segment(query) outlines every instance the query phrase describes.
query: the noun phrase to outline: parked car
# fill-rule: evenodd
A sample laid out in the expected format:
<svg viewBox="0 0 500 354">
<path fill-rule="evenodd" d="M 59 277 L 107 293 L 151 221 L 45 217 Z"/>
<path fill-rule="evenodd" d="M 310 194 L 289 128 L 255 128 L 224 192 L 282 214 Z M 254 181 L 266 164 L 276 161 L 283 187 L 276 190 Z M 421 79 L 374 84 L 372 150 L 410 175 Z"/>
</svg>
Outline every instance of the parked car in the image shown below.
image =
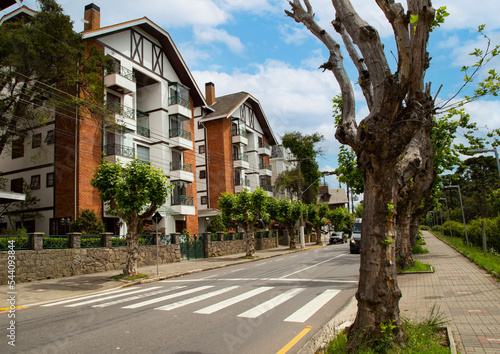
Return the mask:
<svg viewBox="0 0 500 354">
<path fill-rule="evenodd" d="M 341 231 L 337 231 L 339 232 L 332 232 L 329 239 L 329 244 L 343 243 L 347 242 L 347 236 Z"/>
<path fill-rule="evenodd" d="M 355 219 L 355 220 L 351 234 L 350 247 L 350 253 L 360 253 L 361 232 L 362 219 L 360 218 Z"/>
</svg>

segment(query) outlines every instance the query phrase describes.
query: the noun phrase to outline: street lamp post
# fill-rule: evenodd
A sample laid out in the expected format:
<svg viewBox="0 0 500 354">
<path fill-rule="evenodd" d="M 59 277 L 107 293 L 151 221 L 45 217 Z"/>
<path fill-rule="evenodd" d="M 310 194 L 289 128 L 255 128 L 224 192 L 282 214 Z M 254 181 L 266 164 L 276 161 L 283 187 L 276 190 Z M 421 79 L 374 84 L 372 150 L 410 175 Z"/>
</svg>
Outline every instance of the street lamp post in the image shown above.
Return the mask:
<svg viewBox="0 0 500 354">
<path fill-rule="evenodd" d="M 463 219 L 465 234 L 467 246 L 469 249 L 469 244 L 467 232 L 466 223 L 464 214 L 463 205 L 462 201 L 460 188 L 459 185 L 451 185 L 447 186 L 443 186 L 443 188 L 456 188 L 458 189 L 460 202 Z"/>
<path fill-rule="evenodd" d="M 447 211 L 447 216 L 449 225 L 451 240 L 452 246 L 453 244 L 453 240 L 451 224 L 450 220 L 448 204 L 447 203 L 447 199 L 445 198 L 439 198 L 439 200 L 444 200 L 446 205 Z M 443 234 L 444 236 L 444 231 Z"/>
<path fill-rule="evenodd" d="M 500 163 L 497 150 L 496 147 L 491 148 L 493 149 L 473 149 L 466 151 L 469 153 L 475 154 L 478 153 L 488 152 L 492 152 L 495 154 L 495 158 L 499 175 L 500 177 Z"/>
</svg>

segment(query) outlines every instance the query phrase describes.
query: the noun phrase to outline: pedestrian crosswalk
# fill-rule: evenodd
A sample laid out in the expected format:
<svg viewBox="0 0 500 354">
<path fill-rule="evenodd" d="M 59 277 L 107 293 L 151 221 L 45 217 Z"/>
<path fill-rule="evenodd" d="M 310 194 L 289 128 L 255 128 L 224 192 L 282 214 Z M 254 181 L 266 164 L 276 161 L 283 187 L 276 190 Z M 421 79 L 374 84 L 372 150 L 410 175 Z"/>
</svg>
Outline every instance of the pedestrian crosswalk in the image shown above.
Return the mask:
<svg viewBox="0 0 500 354">
<path fill-rule="evenodd" d="M 166 286 L 157 286 L 142 288 L 138 286 L 64 300 L 46 304 L 41 307 L 60 306 L 74 308 L 88 306 L 98 308 L 117 306 L 125 310 L 144 308 L 150 305 L 152 310 L 165 311 L 172 311 L 190 305 L 197 307 L 192 313 L 200 315 L 209 315 L 235 307 L 238 303 L 244 311 L 235 316 L 242 318 L 255 319 L 278 307 L 294 299 L 293 306 L 285 306 L 283 311 L 284 315 L 284 322 L 304 323 L 342 291 L 335 289 L 326 289 L 319 293 L 315 288 L 296 287 L 288 288 L 265 286 L 248 289 L 241 285 L 234 285 L 217 288 L 213 285 L 194 286 L 190 285 Z M 297 309 L 292 308 L 294 305 Z"/>
</svg>

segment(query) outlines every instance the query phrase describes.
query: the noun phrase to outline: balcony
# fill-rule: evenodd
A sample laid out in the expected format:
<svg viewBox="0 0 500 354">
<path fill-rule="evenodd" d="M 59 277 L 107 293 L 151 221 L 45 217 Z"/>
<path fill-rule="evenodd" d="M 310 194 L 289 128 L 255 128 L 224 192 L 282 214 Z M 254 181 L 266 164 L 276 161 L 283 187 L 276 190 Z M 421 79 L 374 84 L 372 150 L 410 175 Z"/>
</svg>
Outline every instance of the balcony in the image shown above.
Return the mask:
<svg viewBox="0 0 500 354">
<path fill-rule="evenodd" d="M 258 152 L 259 155 L 266 155 L 271 156 L 271 147 L 268 143 L 264 142 L 263 143 L 259 143 Z"/>
<path fill-rule="evenodd" d="M 181 215 L 195 215 L 195 209 L 193 201 L 193 197 L 184 195 L 172 195 L 171 198 L 171 207 L 173 210 Z"/>
<path fill-rule="evenodd" d="M 150 129 L 145 127 L 139 126 L 137 126 L 137 134 L 144 137 L 150 138 Z"/>
<path fill-rule="evenodd" d="M 171 96 L 168 101 L 169 107 L 169 114 L 180 114 L 186 117 L 192 118 L 192 114 L 189 100 L 185 99 L 180 96 Z"/>
<path fill-rule="evenodd" d="M 248 161 L 248 154 L 244 153 L 240 153 L 236 154 L 233 154 L 233 164 L 234 168 L 239 169 L 249 169 L 250 165 Z"/>
<path fill-rule="evenodd" d="M 134 72 L 120 65 L 115 65 L 113 69 L 105 73 L 104 83 L 106 87 L 118 92 L 122 94 L 126 94 L 131 93 L 136 91 L 136 85 Z"/>
<path fill-rule="evenodd" d="M 187 182 L 191 183 L 194 182 L 194 175 L 192 171 L 192 164 L 185 164 L 181 162 L 171 162 L 170 165 L 170 179 L 173 181 L 178 180 Z"/>
<path fill-rule="evenodd" d="M 268 196 L 273 196 L 273 186 L 265 184 L 260 187 L 266 192 Z"/>
<path fill-rule="evenodd" d="M 135 155 L 135 151 L 133 147 L 130 147 L 119 144 L 111 143 L 113 144 L 106 144 L 104 147 L 104 154 L 105 154 L 110 157 L 115 157 L 114 159 L 112 158 L 112 162 L 116 162 L 116 156 L 124 157 L 128 158 L 133 159 Z"/>
<path fill-rule="evenodd" d="M 131 125 L 133 124 L 135 129 L 135 109 L 131 108 L 115 102 L 116 103 L 109 103 L 107 106 L 107 112 L 115 116 L 116 123 L 120 124 L 124 124 L 128 123 Z"/>
<path fill-rule="evenodd" d="M 239 127 L 241 128 L 234 128 L 234 126 L 231 132 L 232 134 L 232 143 L 235 144 L 239 143 L 241 144 L 248 145 L 248 142 L 246 129 Z"/>
<path fill-rule="evenodd" d="M 187 150 L 192 150 L 193 148 L 193 143 L 191 139 L 191 132 L 189 131 L 184 130 L 181 128 L 175 128 L 169 130 L 169 143 L 170 143 L 175 147 L 176 147 Z"/>
<path fill-rule="evenodd" d="M 246 179 L 235 179 L 235 193 L 239 193 L 243 191 L 245 189 L 251 190 L 250 186 L 250 182 L 249 180 L 245 178 Z"/>
<path fill-rule="evenodd" d="M 259 165 L 259 174 L 263 174 L 268 176 L 272 176 L 272 165 L 264 164 L 266 163 L 262 163 L 260 164 Z"/>
</svg>

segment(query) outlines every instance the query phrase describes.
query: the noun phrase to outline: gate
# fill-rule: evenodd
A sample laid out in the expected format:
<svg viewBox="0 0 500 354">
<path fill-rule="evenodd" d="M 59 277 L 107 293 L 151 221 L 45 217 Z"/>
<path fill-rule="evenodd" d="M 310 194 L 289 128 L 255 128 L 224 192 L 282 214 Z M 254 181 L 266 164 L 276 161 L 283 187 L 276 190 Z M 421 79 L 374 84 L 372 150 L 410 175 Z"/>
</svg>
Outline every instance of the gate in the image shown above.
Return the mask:
<svg viewBox="0 0 500 354">
<path fill-rule="evenodd" d="M 180 243 L 181 259 L 184 260 L 196 259 L 201 258 L 205 258 L 204 246 L 204 242 L 203 237 L 199 237 L 198 235 L 189 235 L 180 235 Z"/>
</svg>

